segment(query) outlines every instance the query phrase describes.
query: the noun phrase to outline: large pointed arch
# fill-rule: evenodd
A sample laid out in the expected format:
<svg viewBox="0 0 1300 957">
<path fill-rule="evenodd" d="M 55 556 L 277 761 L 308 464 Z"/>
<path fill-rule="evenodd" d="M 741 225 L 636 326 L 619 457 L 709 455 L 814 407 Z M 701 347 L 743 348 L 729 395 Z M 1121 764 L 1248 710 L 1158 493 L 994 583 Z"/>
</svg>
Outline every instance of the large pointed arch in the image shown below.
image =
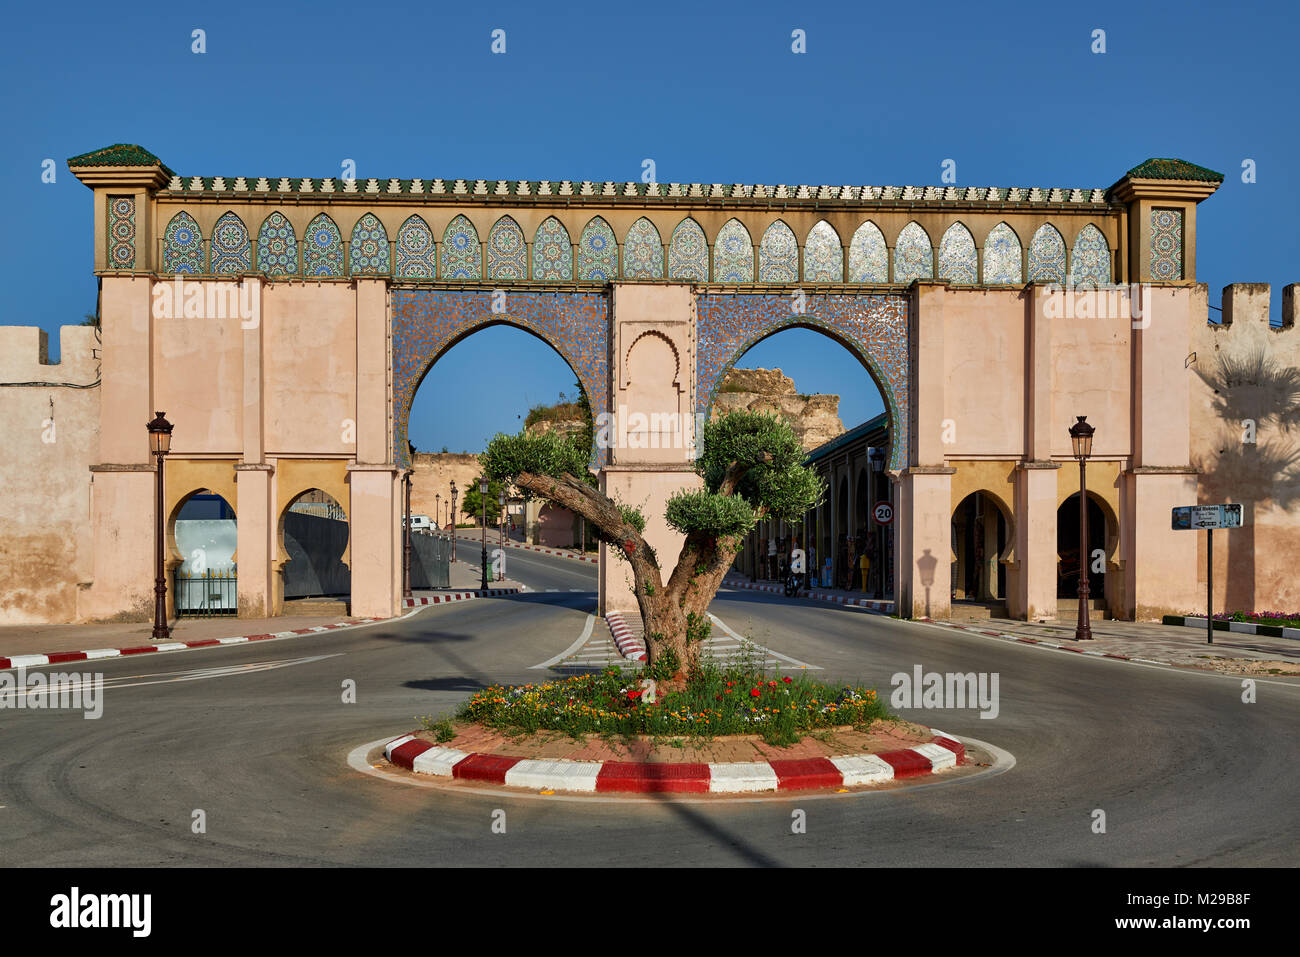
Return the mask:
<svg viewBox="0 0 1300 957">
<path fill-rule="evenodd" d="M 697 298 L 697 329 L 696 412 L 707 420 L 719 386 L 738 358 L 759 342 L 784 329 L 806 328 L 823 333 L 847 348 L 862 363 L 881 392 L 888 414 L 891 447 L 890 468 L 898 471 L 907 464 L 909 391 L 908 298 L 904 295 L 809 295 L 805 313 L 791 314 L 789 297 L 781 294 L 704 294 Z"/>
<path fill-rule="evenodd" d="M 164 232 L 162 273 L 171 274 L 198 274 L 203 272 L 203 258 L 202 238 L 197 222 L 184 210 L 173 215 Z"/>
</svg>

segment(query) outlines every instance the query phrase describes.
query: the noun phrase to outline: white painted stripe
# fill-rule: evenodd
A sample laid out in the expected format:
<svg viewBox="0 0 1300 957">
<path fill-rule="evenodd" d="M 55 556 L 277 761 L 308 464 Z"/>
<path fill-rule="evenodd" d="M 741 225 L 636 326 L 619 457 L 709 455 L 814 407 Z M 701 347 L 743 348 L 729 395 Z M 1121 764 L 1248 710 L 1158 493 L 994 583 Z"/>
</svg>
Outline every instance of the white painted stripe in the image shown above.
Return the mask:
<svg viewBox="0 0 1300 957">
<path fill-rule="evenodd" d="M 14 668 L 38 666 L 49 664 L 49 658 L 45 655 L 19 655 L 10 657 L 10 666 Z"/>
<path fill-rule="evenodd" d="M 246 642 L 250 639 L 244 635 L 240 637 L 223 638 L 217 639 L 219 644 L 233 644 Z"/>
<path fill-rule="evenodd" d="M 153 646 L 156 652 L 163 652 L 181 650 L 185 650 L 188 646 L 183 642 L 169 642 Z"/>
<path fill-rule="evenodd" d="M 892 780 L 894 776 L 894 768 L 875 754 L 829 757 L 832 764 L 842 773 L 844 786 L 870 785 Z"/>
<path fill-rule="evenodd" d="M 588 792 L 596 792 L 597 777 L 602 766 L 600 762 L 583 762 L 559 760 L 521 760 L 506 772 L 504 783 L 508 786 L 525 788 Z"/>
<path fill-rule="evenodd" d="M 1300 639 L 1300 628 L 1288 627 L 1282 627 L 1282 634 L 1284 638 L 1295 639 Z"/>
<path fill-rule="evenodd" d="M 716 793 L 771 791 L 777 790 L 779 782 L 778 776 L 772 767 L 766 762 L 745 762 L 741 763 L 709 763 L 710 775 L 709 792 Z"/>
<path fill-rule="evenodd" d="M 583 631 L 576 641 L 558 655 L 542 663 L 532 666 L 530 670 L 543 669 L 549 667 L 570 656 L 584 646 L 590 637 L 594 626 L 595 614 L 588 614 Z"/>
<path fill-rule="evenodd" d="M 956 753 L 937 744 L 928 743 L 912 748 L 911 750 L 930 760 L 931 766 L 934 771 L 956 766 Z"/>
<path fill-rule="evenodd" d="M 434 746 L 418 755 L 412 763 L 412 768 L 415 772 L 443 776 L 451 776 L 453 767 L 462 760 L 469 756 L 468 753 L 455 749 Z"/>
<path fill-rule="evenodd" d="M 110 648 L 108 649 L 95 649 L 84 652 L 88 659 L 100 659 L 107 658 L 118 657 L 122 654 L 119 649 Z"/>
</svg>

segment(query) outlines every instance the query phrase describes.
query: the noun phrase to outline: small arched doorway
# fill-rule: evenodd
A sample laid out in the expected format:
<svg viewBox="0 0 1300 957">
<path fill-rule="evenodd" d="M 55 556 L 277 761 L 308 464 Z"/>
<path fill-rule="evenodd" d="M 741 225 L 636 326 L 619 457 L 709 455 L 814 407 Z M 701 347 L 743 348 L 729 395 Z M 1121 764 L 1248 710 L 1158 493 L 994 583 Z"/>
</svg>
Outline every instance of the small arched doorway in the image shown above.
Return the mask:
<svg viewBox="0 0 1300 957">
<path fill-rule="evenodd" d="M 1079 493 L 1075 491 L 1059 506 L 1057 517 L 1058 559 L 1058 584 L 1057 597 L 1061 599 L 1076 599 L 1078 595 L 1080 554 Z M 1108 517 L 1091 490 L 1087 502 L 1087 524 L 1088 540 L 1085 559 L 1087 565 L 1090 600 L 1094 602 L 1104 601 L 1108 534 L 1110 530 Z"/>
<path fill-rule="evenodd" d="M 952 600 L 985 603 L 1006 601 L 1006 564 L 1001 560 L 1010 539 L 1009 521 L 1003 506 L 987 493 L 977 491 L 966 496 L 954 511 L 952 519 Z"/>
<path fill-rule="evenodd" d="M 238 609 L 236 554 L 237 542 L 237 521 L 235 511 L 224 497 L 208 489 L 201 489 L 186 497 L 175 511 L 171 527 L 174 611 L 177 617 L 195 617 L 236 616 Z"/>
</svg>

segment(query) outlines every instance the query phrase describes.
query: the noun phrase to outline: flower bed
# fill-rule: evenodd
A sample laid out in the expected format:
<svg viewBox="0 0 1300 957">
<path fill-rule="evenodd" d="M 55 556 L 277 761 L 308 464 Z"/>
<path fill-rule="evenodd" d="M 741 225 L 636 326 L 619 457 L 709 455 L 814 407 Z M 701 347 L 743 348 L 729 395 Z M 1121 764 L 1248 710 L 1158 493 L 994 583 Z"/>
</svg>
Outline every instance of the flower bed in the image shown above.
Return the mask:
<svg viewBox="0 0 1300 957">
<path fill-rule="evenodd" d="M 891 717 L 874 690 L 861 687 L 834 687 L 805 677 L 771 676 L 752 668 L 707 668 L 698 673 L 685 689 L 660 695 L 650 703 L 636 673 L 625 673 L 617 665 L 599 673 L 522 686 L 492 686 L 478 692 L 460 709 L 457 718 L 500 730 L 523 733 L 554 729 L 574 736 L 591 735 L 713 738 L 718 735 L 757 734 L 772 745 L 791 744 L 810 731 L 844 726 L 865 727 L 879 719 Z"/>
<path fill-rule="evenodd" d="M 1226 621 L 1232 621 L 1295 628 L 1300 626 L 1300 612 L 1285 613 L 1278 611 L 1266 611 L 1262 612 L 1245 612 L 1219 613 L 1214 616 L 1215 620 Z"/>
</svg>

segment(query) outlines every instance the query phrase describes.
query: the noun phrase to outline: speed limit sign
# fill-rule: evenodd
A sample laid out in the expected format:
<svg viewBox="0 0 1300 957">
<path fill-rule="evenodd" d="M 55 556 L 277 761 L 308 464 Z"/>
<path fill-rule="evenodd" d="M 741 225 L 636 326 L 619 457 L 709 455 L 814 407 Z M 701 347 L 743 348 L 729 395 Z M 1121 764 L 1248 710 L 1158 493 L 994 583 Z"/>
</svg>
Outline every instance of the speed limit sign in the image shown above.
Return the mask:
<svg viewBox="0 0 1300 957">
<path fill-rule="evenodd" d="M 893 509 L 891 504 L 886 502 L 881 502 L 875 505 L 873 512 L 873 517 L 876 523 L 883 525 L 887 525 L 891 523 L 893 518 Z"/>
</svg>

